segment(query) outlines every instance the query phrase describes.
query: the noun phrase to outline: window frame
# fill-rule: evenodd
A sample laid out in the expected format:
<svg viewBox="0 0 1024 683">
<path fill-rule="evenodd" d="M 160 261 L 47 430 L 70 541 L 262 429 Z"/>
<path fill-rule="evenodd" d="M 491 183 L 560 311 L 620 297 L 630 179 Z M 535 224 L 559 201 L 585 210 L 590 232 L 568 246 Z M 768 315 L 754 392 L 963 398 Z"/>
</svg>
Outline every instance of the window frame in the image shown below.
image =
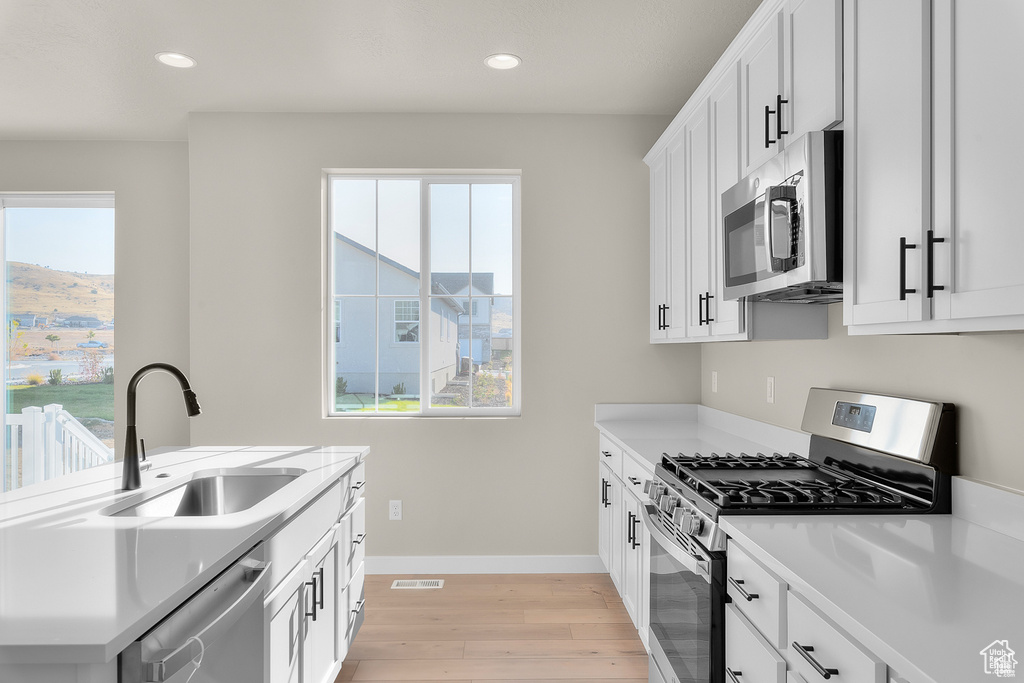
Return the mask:
<svg viewBox="0 0 1024 683">
<path fill-rule="evenodd" d="M 321 181 L 323 245 L 322 290 L 323 329 L 323 415 L 325 419 L 437 417 L 461 418 L 468 417 L 521 417 L 522 396 L 521 365 L 521 170 L 483 170 L 349 169 L 323 169 Z M 342 299 L 334 291 L 335 260 L 333 232 L 331 222 L 331 183 L 334 178 L 373 180 L 418 180 L 420 185 L 420 272 L 428 275 L 419 279 L 419 333 L 417 342 L 396 342 L 392 328 L 392 344 L 420 343 L 420 411 L 396 412 L 379 410 L 379 394 L 375 412 L 344 412 L 336 410 L 334 393 L 336 370 L 336 358 L 334 338 L 334 302 Z M 505 184 L 511 186 L 512 194 L 512 291 L 510 295 L 492 295 L 486 298 L 512 298 L 512 404 L 506 407 L 472 406 L 434 407 L 430 405 L 433 392 L 429 367 L 432 331 L 430 265 L 430 186 L 437 184 Z M 408 296 L 383 295 L 379 291 L 373 295 L 364 295 L 378 302 L 384 299 L 411 300 Z M 450 327 L 446 330 L 443 321 L 438 320 L 439 339 L 451 341 L 452 335 Z M 380 330 L 379 320 L 374 331 L 375 339 Z M 472 252 L 472 230 L 468 249 Z M 471 291 L 465 298 L 475 301 Z M 448 326 L 457 326 L 449 320 Z"/>
</svg>

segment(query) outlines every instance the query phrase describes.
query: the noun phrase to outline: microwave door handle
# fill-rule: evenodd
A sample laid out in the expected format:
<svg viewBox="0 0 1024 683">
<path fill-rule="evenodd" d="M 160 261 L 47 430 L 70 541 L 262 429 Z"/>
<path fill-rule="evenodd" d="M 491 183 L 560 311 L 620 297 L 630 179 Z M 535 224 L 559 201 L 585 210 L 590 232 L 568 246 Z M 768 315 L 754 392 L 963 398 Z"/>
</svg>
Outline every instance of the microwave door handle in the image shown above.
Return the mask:
<svg viewBox="0 0 1024 683">
<path fill-rule="evenodd" d="M 147 682 L 164 682 L 199 656 L 202 649 L 210 647 L 232 629 L 237 621 L 262 594 L 269 580 L 271 563 L 264 564 L 256 576 L 252 578 L 252 573 L 247 571 L 242 580 L 247 582 L 251 576 L 252 583 L 241 596 L 192 637 L 188 638 L 182 645 L 175 649 L 157 651 L 155 659 L 143 662 Z M 197 644 L 197 639 L 201 639 L 203 646 Z"/>
<path fill-rule="evenodd" d="M 646 504 L 641 507 L 645 525 L 654 540 L 674 559 L 684 566 L 688 571 L 699 576 L 710 583 L 710 565 L 709 560 L 692 554 L 683 549 L 678 542 L 669 537 L 653 519 L 658 513 L 658 509 L 653 505 Z"/>
<path fill-rule="evenodd" d="M 762 221 L 763 225 L 763 241 L 765 254 L 766 272 L 771 273 L 776 272 L 773 258 L 774 250 L 772 220 L 772 194 L 773 186 L 768 186 L 765 191 L 762 209 L 763 211 Z"/>
<path fill-rule="evenodd" d="M 766 254 L 767 269 L 768 273 L 784 272 L 788 269 L 786 262 L 793 257 L 792 210 L 797 203 L 795 189 L 789 185 L 767 186 L 763 204 L 764 242 Z M 776 241 L 773 214 L 773 207 L 778 203 L 785 203 L 787 216 L 785 234 L 781 246 L 785 246 L 785 257 L 776 256 Z M 775 267 L 775 261 L 781 261 L 779 267 Z"/>
</svg>

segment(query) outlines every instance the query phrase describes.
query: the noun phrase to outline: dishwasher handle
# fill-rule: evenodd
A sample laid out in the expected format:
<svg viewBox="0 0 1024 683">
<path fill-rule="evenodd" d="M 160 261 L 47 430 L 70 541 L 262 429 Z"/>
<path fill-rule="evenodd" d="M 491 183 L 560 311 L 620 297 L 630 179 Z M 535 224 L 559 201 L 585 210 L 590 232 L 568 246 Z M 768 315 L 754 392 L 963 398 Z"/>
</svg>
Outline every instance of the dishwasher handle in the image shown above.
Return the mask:
<svg viewBox="0 0 1024 683">
<path fill-rule="evenodd" d="M 270 563 L 260 563 L 255 566 L 244 566 L 233 579 L 252 584 L 226 608 L 196 632 L 190 634 L 181 645 L 173 649 L 168 648 L 155 651 L 148 658 L 144 657 L 140 640 L 133 643 L 121 656 L 121 681 L 144 681 L 148 683 L 160 683 L 169 679 L 184 667 L 201 656 L 203 650 L 223 638 L 239 619 L 264 593 L 270 577 Z"/>
</svg>

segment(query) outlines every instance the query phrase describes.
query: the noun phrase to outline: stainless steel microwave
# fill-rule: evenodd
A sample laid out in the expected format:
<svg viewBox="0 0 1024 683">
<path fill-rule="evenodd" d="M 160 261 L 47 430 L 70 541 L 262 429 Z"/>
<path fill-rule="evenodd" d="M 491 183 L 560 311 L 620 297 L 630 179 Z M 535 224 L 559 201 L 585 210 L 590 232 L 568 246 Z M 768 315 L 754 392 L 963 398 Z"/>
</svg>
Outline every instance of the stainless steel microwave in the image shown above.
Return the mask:
<svg viewBox="0 0 1024 683">
<path fill-rule="evenodd" d="M 842 300 L 842 133 L 838 131 L 810 132 L 791 143 L 779 154 L 722 194 L 723 235 L 722 266 L 725 300 L 733 300 L 743 297 L 754 300 L 801 303 L 829 303 Z"/>
</svg>

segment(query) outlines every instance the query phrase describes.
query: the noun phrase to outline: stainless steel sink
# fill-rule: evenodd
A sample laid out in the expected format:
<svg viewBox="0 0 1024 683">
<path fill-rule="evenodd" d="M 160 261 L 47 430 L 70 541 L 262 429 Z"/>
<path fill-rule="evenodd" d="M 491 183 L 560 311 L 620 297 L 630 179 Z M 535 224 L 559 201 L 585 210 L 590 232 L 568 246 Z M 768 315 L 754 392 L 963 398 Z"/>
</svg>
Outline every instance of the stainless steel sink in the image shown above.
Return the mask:
<svg viewBox="0 0 1024 683">
<path fill-rule="evenodd" d="M 112 508 L 105 513 L 114 516 L 154 517 L 226 515 L 248 509 L 305 473 L 303 469 L 292 468 L 231 468 L 196 472 L 191 479 L 168 490 L 146 497 L 141 501 L 120 509 Z"/>
</svg>

